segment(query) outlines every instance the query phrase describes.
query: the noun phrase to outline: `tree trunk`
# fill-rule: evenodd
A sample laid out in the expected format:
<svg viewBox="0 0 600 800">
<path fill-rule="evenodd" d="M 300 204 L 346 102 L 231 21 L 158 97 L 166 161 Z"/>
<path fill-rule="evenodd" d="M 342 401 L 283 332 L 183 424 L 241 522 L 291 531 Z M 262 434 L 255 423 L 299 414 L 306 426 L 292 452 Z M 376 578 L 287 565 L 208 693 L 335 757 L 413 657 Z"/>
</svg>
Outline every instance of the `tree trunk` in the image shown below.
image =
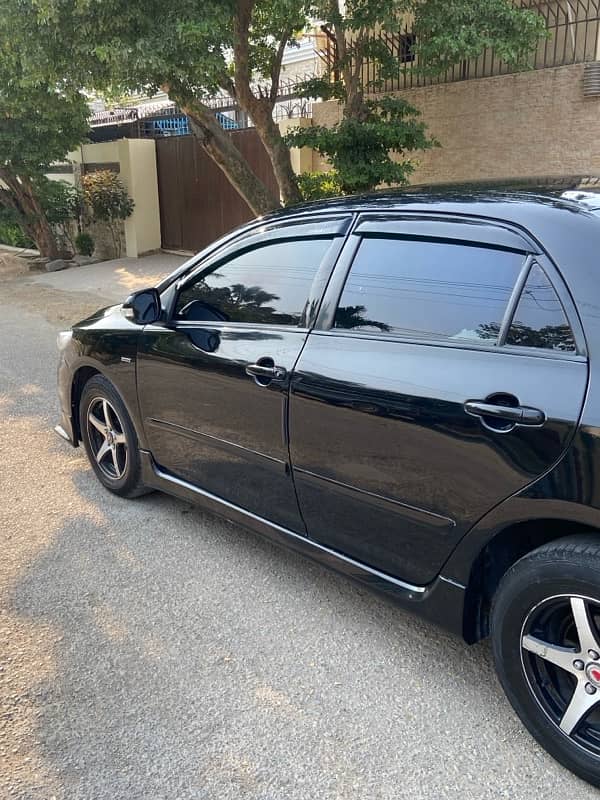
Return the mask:
<svg viewBox="0 0 600 800">
<path fill-rule="evenodd" d="M 290 151 L 284 141 L 278 126 L 273 119 L 273 112 L 279 89 L 279 83 L 282 60 L 286 44 L 292 33 L 292 28 L 281 31 L 275 57 L 271 66 L 271 85 L 268 94 L 255 94 L 251 85 L 253 73 L 250 56 L 249 39 L 255 0 L 237 0 L 233 21 L 234 43 L 234 78 L 225 80 L 225 87 L 252 120 L 270 159 L 284 205 L 291 205 L 302 201 L 295 174 L 292 168 Z"/>
<path fill-rule="evenodd" d="M 19 178 L 3 168 L 0 172 L 0 177 L 8 188 L 4 192 L 4 197 L 7 205 L 15 211 L 24 230 L 35 243 L 41 256 L 52 259 L 56 259 L 65 255 L 60 249 L 54 232 L 35 194 L 35 189 L 30 179 L 25 177 Z"/>
<path fill-rule="evenodd" d="M 271 104 L 264 100 L 257 100 L 248 104 L 247 109 L 240 99 L 240 104 L 251 117 L 261 140 L 269 156 L 280 191 L 284 206 L 296 204 L 303 200 L 297 183 L 297 179 L 292 167 L 290 149 L 285 143 L 278 126 L 273 117 L 273 110 Z"/>
<path fill-rule="evenodd" d="M 64 257 L 65 253 L 61 251 L 58 245 L 53 230 L 43 215 L 26 224 L 26 230 L 29 235 L 35 242 L 41 256 L 48 258 L 52 260 Z"/>
<path fill-rule="evenodd" d="M 175 101 L 190 120 L 192 132 L 206 152 L 219 167 L 253 212 L 259 216 L 279 208 L 281 203 L 267 188 L 251 169 L 246 161 L 233 143 L 230 136 L 225 132 L 217 120 L 213 111 L 198 100 L 178 97 L 176 92 L 170 91 L 169 96 Z"/>
</svg>

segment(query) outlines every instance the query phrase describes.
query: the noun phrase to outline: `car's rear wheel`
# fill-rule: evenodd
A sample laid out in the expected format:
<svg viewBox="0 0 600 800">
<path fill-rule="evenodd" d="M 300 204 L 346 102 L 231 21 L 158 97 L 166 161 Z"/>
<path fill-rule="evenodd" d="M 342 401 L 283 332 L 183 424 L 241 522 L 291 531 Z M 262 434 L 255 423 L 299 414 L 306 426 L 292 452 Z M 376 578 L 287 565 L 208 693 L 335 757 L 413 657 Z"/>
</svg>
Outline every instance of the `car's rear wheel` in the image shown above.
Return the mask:
<svg viewBox="0 0 600 800">
<path fill-rule="evenodd" d="M 497 671 L 508 698 L 529 731 L 558 761 L 589 782 L 600 787 L 600 538 L 586 535 L 560 540 L 541 547 L 518 561 L 505 575 L 496 594 L 492 611 L 492 638 Z"/>
<path fill-rule="evenodd" d="M 148 492 L 141 481 L 141 468 L 137 438 L 131 419 L 121 398 L 113 385 L 104 376 L 96 375 L 85 384 L 80 400 L 79 414 L 81 437 L 90 463 L 100 482 L 109 490 L 123 497 L 135 497 Z"/>
</svg>

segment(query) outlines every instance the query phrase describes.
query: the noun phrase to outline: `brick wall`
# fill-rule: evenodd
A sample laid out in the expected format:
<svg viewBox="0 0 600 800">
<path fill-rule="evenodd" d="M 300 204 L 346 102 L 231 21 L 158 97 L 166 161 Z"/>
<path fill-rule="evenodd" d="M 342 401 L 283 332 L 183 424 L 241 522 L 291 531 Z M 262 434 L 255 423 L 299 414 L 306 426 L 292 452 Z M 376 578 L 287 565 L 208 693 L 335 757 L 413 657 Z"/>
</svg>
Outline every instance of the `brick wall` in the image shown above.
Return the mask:
<svg viewBox="0 0 600 800">
<path fill-rule="evenodd" d="M 477 179 L 589 173 L 600 171 L 600 98 L 583 98 L 583 64 L 573 65 L 407 90 L 399 94 L 421 110 L 430 131 L 443 146 L 418 155 L 420 164 L 412 178 L 412 183 L 429 183 Z M 313 105 L 313 123 L 331 125 L 339 118 L 339 107 L 333 102 Z"/>
</svg>

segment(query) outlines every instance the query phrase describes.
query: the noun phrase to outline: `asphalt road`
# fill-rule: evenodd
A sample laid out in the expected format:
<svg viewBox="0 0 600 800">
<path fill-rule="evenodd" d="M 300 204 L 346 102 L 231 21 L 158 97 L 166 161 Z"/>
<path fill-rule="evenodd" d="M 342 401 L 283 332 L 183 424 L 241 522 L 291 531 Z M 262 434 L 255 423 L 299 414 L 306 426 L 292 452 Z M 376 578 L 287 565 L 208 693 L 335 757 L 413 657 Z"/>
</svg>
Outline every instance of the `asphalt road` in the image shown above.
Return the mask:
<svg viewBox="0 0 600 800">
<path fill-rule="evenodd" d="M 335 575 L 244 530 L 160 494 L 128 502 L 110 495 L 97 484 L 80 450 L 72 450 L 50 431 L 55 419 L 55 335 L 60 325 L 45 320 L 43 288 L 35 287 L 38 314 L 26 312 L 26 291 L 14 292 L 9 303 L 0 287 L 0 797 L 33 800 L 319 800 L 379 800 L 453 798 L 593 798 L 597 793 L 557 765 L 526 733 L 505 700 L 495 677 L 488 644 L 469 647 Z M 72 318 L 81 316 L 74 297 Z"/>
</svg>

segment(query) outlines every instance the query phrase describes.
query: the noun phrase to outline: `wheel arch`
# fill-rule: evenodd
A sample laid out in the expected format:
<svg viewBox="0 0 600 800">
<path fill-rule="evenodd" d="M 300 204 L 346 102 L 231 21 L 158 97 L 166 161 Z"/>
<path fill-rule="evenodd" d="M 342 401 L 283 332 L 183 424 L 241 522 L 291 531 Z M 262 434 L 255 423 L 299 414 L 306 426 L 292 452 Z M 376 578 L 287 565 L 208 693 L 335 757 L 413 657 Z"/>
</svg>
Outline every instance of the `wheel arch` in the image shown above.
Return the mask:
<svg viewBox="0 0 600 800">
<path fill-rule="evenodd" d="M 74 372 L 71 384 L 71 410 L 73 430 L 76 441 L 81 441 L 81 434 L 79 416 L 79 406 L 83 390 L 87 382 L 96 375 L 104 375 L 99 369 L 90 365 L 82 365 Z"/>
<path fill-rule="evenodd" d="M 502 578 L 509 568 L 521 558 L 544 544 L 576 534 L 587 533 L 597 534 L 600 540 L 600 525 L 596 526 L 576 520 L 552 517 L 545 517 L 534 519 L 524 520 L 507 525 L 495 533 L 483 546 L 473 561 L 466 587 L 463 622 L 464 638 L 471 644 L 487 637 L 489 632 L 491 602 Z"/>
</svg>

